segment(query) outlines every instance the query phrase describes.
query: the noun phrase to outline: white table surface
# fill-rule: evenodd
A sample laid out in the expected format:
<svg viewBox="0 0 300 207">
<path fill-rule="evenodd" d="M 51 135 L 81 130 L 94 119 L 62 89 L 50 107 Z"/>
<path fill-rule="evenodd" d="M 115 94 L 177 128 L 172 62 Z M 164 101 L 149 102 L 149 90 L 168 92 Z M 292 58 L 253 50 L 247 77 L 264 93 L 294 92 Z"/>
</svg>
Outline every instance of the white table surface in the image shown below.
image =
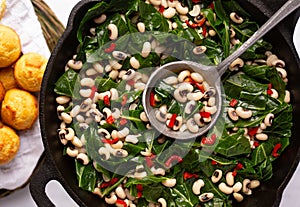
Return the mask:
<svg viewBox="0 0 300 207">
<path fill-rule="evenodd" d="M 295 207 L 300 206 L 300 198 L 299 194 L 300 186 L 300 165 L 299 165 L 283 194 L 281 203 L 279 207 Z M 33 207 L 37 206 L 34 202 L 30 194 L 28 185 L 25 188 L 21 189 L 6 197 L 0 199 L 0 207 L 15 207 L 19 206 L 24 207 Z M 60 184 L 56 181 L 50 181 L 46 187 L 46 192 L 49 197 L 57 207 L 78 207 L 78 205 L 69 197 Z M 81 0 L 44 0 L 51 8 L 64 25 L 68 24 L 67 23 L 69 14 L 75 4 Z M 294 37 L 294 41 L 299 55 L 300 53 L 300 21 L 295 30 Z"/>
</svg>

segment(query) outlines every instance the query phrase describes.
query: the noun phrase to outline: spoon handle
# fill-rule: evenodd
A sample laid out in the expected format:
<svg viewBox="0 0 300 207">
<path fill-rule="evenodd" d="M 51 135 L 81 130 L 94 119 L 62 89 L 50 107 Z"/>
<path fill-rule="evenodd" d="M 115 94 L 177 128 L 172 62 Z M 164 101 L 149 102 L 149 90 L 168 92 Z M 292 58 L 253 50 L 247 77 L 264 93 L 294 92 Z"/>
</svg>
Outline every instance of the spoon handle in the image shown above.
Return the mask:
<svg viewBox="0 0 300 207">
<path fill-rule="evenodd" d="M 282 20 L 300 6 L 300 0 L 289 0 L 264 24 L 246 41 L 234 52 L 224 60 L 217 66 L 217 70 L 219 71 L 220 76 L 224 73 L 232 62 L 241 55 L 250 47 L 266 34 L 269 31 L 274 27 Z"/>
</svg>

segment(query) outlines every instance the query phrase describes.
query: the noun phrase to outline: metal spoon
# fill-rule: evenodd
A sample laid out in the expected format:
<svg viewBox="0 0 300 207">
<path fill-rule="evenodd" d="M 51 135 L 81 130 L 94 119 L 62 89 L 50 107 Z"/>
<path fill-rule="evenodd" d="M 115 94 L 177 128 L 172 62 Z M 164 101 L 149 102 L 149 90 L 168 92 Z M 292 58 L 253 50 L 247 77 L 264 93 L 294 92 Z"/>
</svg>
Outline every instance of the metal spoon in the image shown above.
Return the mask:
<svg viewBox="0 0 300 207">
<path fill-rule="evenodd" d="M 220 78 L 228 68 L 231 63 L 241 55 L 250 47 L 255 43 L 287 16 L 295 10 L 300 6 L 300 0 L 288 0 L 267 22 L 263 25 L 245 42 L 233 53 L 219 64 L 220 65 L 214 66 L 208 66 L 200 64 L 195 62 L 189 61 L 177 61 L 166 64 L 159 68 L 155 70 L 150 77 L 145 87 L 142 100 L 145 111 L 147 115 L 152 126 L 160 132 L 165 135 L 172 138 L 184 140 L 201 136 L 214 126 L 222 110 L 222 91 L 221 82 Z M 186 69 L 200 73 L 208 83 L 211 86 L 215 88 L 216 92 L 215 96 L 216 100 L 217 112 L 213 114 L 211 122 L 203 127 L 196 133 L 192 133 L 188 130 L 183 131 L 185 132 L 170 130 L 166 125 L 166 123 L 163 123 L 157 120 L 155 116 L 155 112 L 154 108 L 150 104 L 150 95 L 151 91 L 155 88 L 158 81 L 173 74 L 177 74 L 181 71 Z"/>
</svg>

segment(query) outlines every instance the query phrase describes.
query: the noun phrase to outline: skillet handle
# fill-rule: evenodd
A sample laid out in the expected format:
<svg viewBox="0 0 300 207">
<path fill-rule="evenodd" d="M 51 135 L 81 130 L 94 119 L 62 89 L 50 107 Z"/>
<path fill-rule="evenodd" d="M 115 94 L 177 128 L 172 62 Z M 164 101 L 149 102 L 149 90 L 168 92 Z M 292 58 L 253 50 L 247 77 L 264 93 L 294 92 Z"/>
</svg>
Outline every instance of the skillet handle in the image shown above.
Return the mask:
<svg viewBox="0 0 300 207">
<path fill-rule="evenodd" d="M 45 189 L 48 182 L 52 180 L 59 180 L 56 175 L 56 171 L 53 166 L 45 155 L 45 153 L 44 153 L 40 163 L 35 173 L 32 175 L 29 187 L 31 195 L 32 195 L 33 199 L 37 205 L 37 206 L 48 207 L 55 207 L 55 206 L 46 194 Z"/>
</svg>

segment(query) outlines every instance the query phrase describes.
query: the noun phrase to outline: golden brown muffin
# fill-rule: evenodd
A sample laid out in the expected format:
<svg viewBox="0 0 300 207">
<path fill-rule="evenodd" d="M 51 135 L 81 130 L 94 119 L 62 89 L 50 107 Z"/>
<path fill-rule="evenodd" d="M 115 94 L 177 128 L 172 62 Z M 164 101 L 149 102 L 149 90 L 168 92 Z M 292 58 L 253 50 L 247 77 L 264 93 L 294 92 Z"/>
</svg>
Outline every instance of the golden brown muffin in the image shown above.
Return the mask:
<svg viewBox="0 0 300 207">
<path fill-rule="evenodd" d="M 38 109 L 37 98 L 30 93 L 24 90 L 18 89 L 11 89 L 6 92 L 1 108 L 1 117 L 3 122 L 8 125 L 17 130 L 25 130 L 31 128 L 31 127 L 37 118 L 38 114 Z"/>
<path fill-rule="evenodd" d="M 0 0 L 1 1 L 0 6 L 0 21 L 4 15 L 6 8 L 6 0 Z"/>
<path fill-rule="evenodd" d="M 7 90 L 14 88 L 18 88 L 18 86 L 14 76 L 14 68 L 12 64 L 11 66 L 4 68 L 0 69 L 0 80 L 2 83 L 2 84 L 6 91 Z"/>
<path fill-rule="evenodd" d="M 21 45 L 19 35 L 11 28 L 4 25 L 0 24 L 0 68 L 7 67 L 15 62 L 19 57 L 21 53 Z"/>
<path fill-rule="evenodd" d="M 16 155 L 19 149 L 20 145 L 20 139 L 16 132 L 12 129 L 9 127 L 4 125 L 0 125 L 0 165 L 5 164 L 6 164 L 12 160 Z"/>
<path fill-rule="evenodd" d="M 37 53 L 32 52 L 22 55 L 20 59 L 16 62 L 14 71 L 14 75 L 17 82 L 19 86 L 25 90 L 31 91 L 32 92 L 36 92 L 40 91 L 40 89 L 45 69 L 46 69 L 47 61 L 49 60 L 43 56 Z"/>
<path fill-rule="evenodd" d="M 0 80 L 0 104 L 3 100 L 5 95 L 5 89 L 2 83 L 1 82 Z"/>
</svg>

